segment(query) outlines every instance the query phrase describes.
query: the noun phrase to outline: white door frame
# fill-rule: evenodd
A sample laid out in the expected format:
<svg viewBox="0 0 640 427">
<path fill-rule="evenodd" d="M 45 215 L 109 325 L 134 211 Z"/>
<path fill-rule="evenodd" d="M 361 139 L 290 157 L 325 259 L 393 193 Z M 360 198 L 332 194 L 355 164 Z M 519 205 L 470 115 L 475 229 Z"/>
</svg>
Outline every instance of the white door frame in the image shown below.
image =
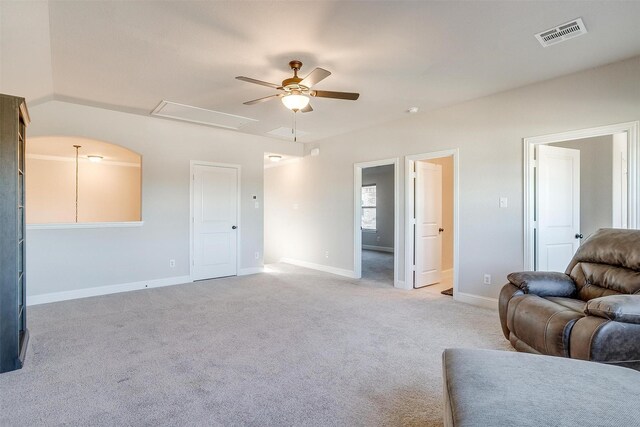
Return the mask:
<svg viewBox="0 0 640 427">
<path fill-rule="evenodd" d="M 406 289 L 413 289 L 414 285 L 413 275 L 414 271 L 414 266 L 413 262 L 414 254 L 414 219 L 413 215 L 415 203 L 415 184 L 414 165 L 416 161 L 433 159 L 447 157 L 452 157 L 453 161 L 453 187 L 454 191 L 453 198 L 453 299 L 458 300 L 459 266 L 459 160 L 459 149 L 452 149 L 435 152 L 410 155 L 405 157 L 405 283 Z"/>
<path fill-rule="evenodd" d="M 639 167 L 640 163 L 640 136 L 639 132 L 640 122 L 636 121 L 590 128 L 526 138 L 523 139 L 524 151 L 523 167 L 524 173 L 524 240 L 524 270 L 534 270 L 535 249 L 534 233 L 536 225 L 534 218 L 535 213 L 534 174 L 535 163 L 534 154 L 535 146 L 539 144 L 546 144 L 579 139 L 610 135 L 618 133 L 627 132 L 628 166 L 628 228 L 637 229 L 640 225 L 640 197 L 638 197 L 640 173 Z"/>
<path fill-rule="evenodd" d="M 361 218 L 362 213 L 361 204 L 362 196 L 361 192 L 362 182 L 362 170 L 366 168 L 388 165 L 394 165 L 394 276 L 393 283 L 394 287 L 402 287 L 398 279 L 398 269 L 399 237 L 400 233 L 399 228 L 399 220 L 400 216 L 399 209 L 399 158 L 392 158 L 366 162 L 354 163 L 354 278 L 361 278 L 362 274 L 362 241 Z"/>
<path fill-rule="evenodd" d="M 193 281 L 193 264 L 194 260 L 193 255 L 194 249 L 193 245 L 194 241 L 193 231 L 194 217 L 193 207 L 194 203 L 193 191 L 194 175 L 194 166 L 200 166 L 219 167 L 232 168 L 237 170 L 237 216 L 236 220 L 237 228 L 236 263 L 236 275 L 240 274 L 241 235 L 242 229 L 240 222 L 241 214 L 241 165 L 237 164 L 231 164 L 214 162 L 191 160 L 190 163 L 190 169 L 189 192 L 190 196 L 189 227 L 190 232 L 189 253 L 189 274 L 192 281 Z"/>
</svg>

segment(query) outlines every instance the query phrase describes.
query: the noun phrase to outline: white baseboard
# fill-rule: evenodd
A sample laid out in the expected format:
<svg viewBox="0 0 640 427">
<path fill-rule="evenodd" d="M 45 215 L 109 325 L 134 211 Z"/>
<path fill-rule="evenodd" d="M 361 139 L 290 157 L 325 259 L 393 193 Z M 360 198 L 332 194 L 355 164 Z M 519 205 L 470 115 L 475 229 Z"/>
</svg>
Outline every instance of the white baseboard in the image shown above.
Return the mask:
<svg viewBox="0 0 640 427">
<path fill-rule="evenodd" d="M 57 292 L 27 296 L 27 306 L 63 301 L 110 294 L 150 288 L 154 288 L 182 284 L 192 282 L 191 276 L 177 276 L 174 277 L 127 283 L 79 289 L 75 290 Z"/>
<path fill-rule="evenodd" d="M 371 250 L 377 251 L 384 252 L 394 253 L 394 248 L 390 247 L 386 247 L 370 245 L 362 245 L 362 249 Z"/>
<path fill-rule="evenodd" d="M 353 271 L 314 263 L 294 259 L 290 258 L 281 258 L 280 262 L 286 263 L 298 266 L 321 271 L 330 273 L 351 278 L 355 278 L 355 275 Z"/>
<path fill-rule="evenodd" d="M 496 298 L 492 298 L 481 296 L 460 292 L 454 292 L 454 300 L 461 302 L 466 303 L 477 306 L 497 310 L 498 306 L 498 301 Z"/>
<path fill-rule="evenodd" d="M 250 268 L 245 268 L 239 269 L 238 274 L 238 276 L 240 276 L 256 274 L 265 272 L 265 271 L 264 267 L 254 267 Z"/>
</svg>

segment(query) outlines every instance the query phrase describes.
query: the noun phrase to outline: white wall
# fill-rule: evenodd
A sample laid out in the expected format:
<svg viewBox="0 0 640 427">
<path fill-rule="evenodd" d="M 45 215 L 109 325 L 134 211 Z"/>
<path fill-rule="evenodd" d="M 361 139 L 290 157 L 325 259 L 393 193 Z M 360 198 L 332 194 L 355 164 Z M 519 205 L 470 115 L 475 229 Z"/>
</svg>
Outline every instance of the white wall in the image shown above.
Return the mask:
<svg viewBox="0 0 640 427">
<path fill-rule="evenodd" d="M 601 227 L 612 227 L 613 213 L 612 201 L 613 177 L 613 135 L 582 139 L 549 144 L 553 146 L 580 150 L 580 231 L 586 239 Z"/>
<path fill-rule="evenodd" d="M 142 155 L 142 227 L 128 228 L 37 230 L 27 230 L 27 291 L 29 296 L 101 286 L 189 275 L 189 206 L 190 160 L 196 160 L 240 164 L 242 168 L 241 191 L 241 243 L 240 265 L 242 269 L 262 267 L 262 259 L 256 260 L 253 253 L 263 251 L 263 156 L 265 151 L 301 155 L 301 145 L 209 127 L 118 112 L 56 101 L 52 101 L 30 108 L 32 123 L 27 132 L 29 137 L 57 135 L 87 137 L 121 145 Z M 261 207 L 255 210 L 252 195 L 257 195 Z M 169 268 L 169 259 L 176 259 L 176 268 Z"/>
<path fill-rule="evenodd" d="M 317 144 L 309 144 L 306 150 L 320 146 L 320 157 L 306 157 L 297 163 L 268 171 L 270 181 L 281 190 L 274 204 L 280 207 L 280 217 L 288 219 L 284 229 L 272 231 L 286 240 L 281 246 L 282 256 L 353 271 L 353 163 L 459 148 L 460 224 L 459 237 L 460 241 L 459 292 L 496 298 L 509 272 L 523 269 L 523 138 L 640 119 L 640 57 L 478 99 L 435 111 L 409 115 L 405 119 L 331 138 Z M 399 251 L 400 262 L 404 265 L 404 202 L 401 206 L 401 239 Z M 494 284 L 489 286 L 482 283 L 484 273 L 492 274 Z M 508 197 L 508 208 L 499 208 L 500 196 Z M 404 201 L 404 184 L 400 190 L 400 200 Z M 404 280 L 404 269 L 400 268 L 400 280 Z M 314 192 L 300 191 L 304 188 L 313 188 Z M 405 174 L 402 161 L 400 173 Z M 325 250 L 331 254 L 325 259 Z"/>
<path fill-rule="evenodd" d="M 362 171 L 362 186 L 376 184 L 376 212 L 376 225 L 377 229 L 375 232 L 362 230 L 362 245 L 375 246 L 392 249 L 394 246 L 394 165 L 386 165 L 377 167 L 365 168 Z"/>
</svg>

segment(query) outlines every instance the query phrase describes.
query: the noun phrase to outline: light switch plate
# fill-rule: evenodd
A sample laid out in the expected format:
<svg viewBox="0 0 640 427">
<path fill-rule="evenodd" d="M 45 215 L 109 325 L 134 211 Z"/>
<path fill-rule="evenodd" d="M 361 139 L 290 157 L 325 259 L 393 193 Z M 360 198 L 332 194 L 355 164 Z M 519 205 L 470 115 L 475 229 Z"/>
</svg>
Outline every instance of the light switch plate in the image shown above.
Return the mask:
<svg viewBox="0 0 640 427">
<path fill-rule="evenodd" d="M 499 207 L 502 208 L 507 208 L 508 206 L 508 201 L 507 197 L 500 197 L 499 202 Z"/>
</svg>

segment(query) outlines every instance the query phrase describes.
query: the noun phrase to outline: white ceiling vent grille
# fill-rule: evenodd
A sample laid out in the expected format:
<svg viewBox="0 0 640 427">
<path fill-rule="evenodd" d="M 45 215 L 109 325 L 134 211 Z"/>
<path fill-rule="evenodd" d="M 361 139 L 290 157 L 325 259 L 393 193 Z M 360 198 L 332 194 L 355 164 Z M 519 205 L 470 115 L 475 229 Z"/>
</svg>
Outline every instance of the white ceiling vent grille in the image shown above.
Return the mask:
<svg viewBox="0 0 640 427">
<path fill-rule="evenodd" d="M 211 126 L 220 127 L 230 129 L 238 129 L 245 124 L 258 121 L 257 120 L 241 116 L 234 115 L 201 108 L 177 103 L 163 100 L 151 113 L 151 115 L 163 117 Z"/>
<path fill-rule="evenodd" d="M 537 34 L 535 36 L 542 46 L 546 47 L 563 42 L 576 37 L 586 34 L 587 30 L 581 18 L 579 18 Z"/>
</svg>

